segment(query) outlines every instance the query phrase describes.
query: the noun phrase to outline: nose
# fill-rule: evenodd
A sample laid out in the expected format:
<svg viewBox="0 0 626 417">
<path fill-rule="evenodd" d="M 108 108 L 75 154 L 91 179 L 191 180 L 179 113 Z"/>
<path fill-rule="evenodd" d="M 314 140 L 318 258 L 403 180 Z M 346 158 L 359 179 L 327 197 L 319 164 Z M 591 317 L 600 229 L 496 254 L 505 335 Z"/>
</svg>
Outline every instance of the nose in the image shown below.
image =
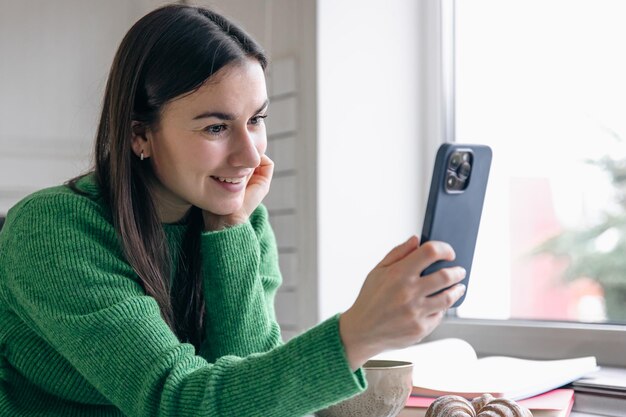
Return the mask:
<svg viewBox="0 0 626 417">
<path fill-rule="evenodd" d="M 230 154 L 229 161 L 230 164 L 235 167 L 254 168 L 260 165 L 261 159 L 261 155 L 264 151 L 265 138 L 256 133 L 251 132 L 247 129 L 242 129 L 233 139 L 233 147 Z"/>
</svg>

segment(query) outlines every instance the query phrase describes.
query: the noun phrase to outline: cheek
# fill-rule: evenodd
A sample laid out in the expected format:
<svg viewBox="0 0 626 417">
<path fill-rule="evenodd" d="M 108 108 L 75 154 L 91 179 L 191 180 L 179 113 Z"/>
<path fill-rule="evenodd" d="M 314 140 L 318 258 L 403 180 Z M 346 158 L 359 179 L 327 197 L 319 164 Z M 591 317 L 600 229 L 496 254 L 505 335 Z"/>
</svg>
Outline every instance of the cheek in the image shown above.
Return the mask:
<svg viewBox="0 0 626 417">
<path fill-rule="evenodd" d="M 215 153 L 208 147 L 206 143 L 190 141 L 180 140 L 175 143 L 161 143 L 156 147 L 153 162 L 156 172 L 162 176 L 173 177 L 185 177 L 197 171 L 201 171 L 212 164 L 211 155 Z"/>
<path fill-rule="evenodd" d="M 200 171 L 206 171 L 223 165 L 228 155 L 228 149 L 216 143 L 203 142 L 196 146 L 195 146 L 186 150 L 186 158 L 179 162 Z"/>
<path fill-rule="evenodd" d="M 257 146 L 257 151 L 258 151 L 260 155 L 264 155 L 266 153 L 267 147 L 267 142 L 265 142 L 261 145 Z"/>
<path fill-rule="evenodd" d="M 267 137 L 264 129 L 258 136 L 255 141 L 256 142 L 255 144 L 256 148 L 260 155 L 261 154 L 265 154 L 265 153 L 267 149 Z"/>
<path fill-rule="evenodd" d="M 171 152 L 163 143 L 162 141 L 155 141 L 152 145 L 152 153 L 150 161 L 155 172 L 159 177 L 168 176 L 173 169 L 175 165 L 175 161 Z"/>
</svg>

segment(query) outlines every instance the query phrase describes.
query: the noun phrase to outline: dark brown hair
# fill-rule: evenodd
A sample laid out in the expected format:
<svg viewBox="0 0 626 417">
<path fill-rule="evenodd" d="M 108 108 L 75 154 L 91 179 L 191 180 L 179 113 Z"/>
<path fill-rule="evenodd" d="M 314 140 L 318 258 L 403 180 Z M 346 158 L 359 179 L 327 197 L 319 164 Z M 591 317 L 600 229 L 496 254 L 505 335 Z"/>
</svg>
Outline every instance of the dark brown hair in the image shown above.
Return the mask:
<svg viewBox="0 0 626 417">
<path fill-rule="evenodd" d="M 200 233 L 203 227 L 201 210 L 193 206 L 187 217 L 188 224 L 173 285 L 170 291 L 171 263 L 163 227 L 159 220 L 148 186 L 152 173 L 149 160 L 140 161 L 131 149 L 132 129 L 157 128 L 163 105 L 173 99 L 195 91 L 225 65 L 252 57 L 265 69 L 267 60 L 260 46 L 241 29 L 222 16 L 204 8 L 175 4 L 154 10 L 135 23 L 124 37 L 114 58 L 106 86 L 95 146 L 95 177 L 111 209 L 113 221 L 127 260 L 136 272 L 146 293 L 156 299 L 160 307 L 162 316 L 181 341 L 192 343 L 198 351 L 203 339 L 203 327 L 205 304 L 202 288 L 200 249 Z"/>
</svg>

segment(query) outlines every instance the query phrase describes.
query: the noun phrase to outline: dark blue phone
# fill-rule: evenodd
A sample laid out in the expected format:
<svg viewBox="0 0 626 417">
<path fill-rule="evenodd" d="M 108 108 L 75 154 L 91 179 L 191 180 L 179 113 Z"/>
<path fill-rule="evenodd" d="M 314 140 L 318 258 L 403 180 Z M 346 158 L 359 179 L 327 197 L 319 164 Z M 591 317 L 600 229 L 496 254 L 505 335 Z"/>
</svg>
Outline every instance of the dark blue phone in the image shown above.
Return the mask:
<svg viewBox="0 0 626 417">
<path fill-rule="evenodd" d="M 455 261 L 438 261 L 424 270 L 422 275 L 426 275 L 444 267 L 461 266 L 468 272 L 462 282 L 469 290 L 469 282 L 477 235 L 479 227 L 492 157 L 492 150 L 486 145 L 446 143 L 441 145 L 437 153 L 432 178 L 421 238 L 422 243 L 433 240 L 446 242 L 452 246 L 456 254 Z M 451 307 L 457 307 L 462 304 L 467 294 L 467 289 L 464 295 Z"/>
</svg>

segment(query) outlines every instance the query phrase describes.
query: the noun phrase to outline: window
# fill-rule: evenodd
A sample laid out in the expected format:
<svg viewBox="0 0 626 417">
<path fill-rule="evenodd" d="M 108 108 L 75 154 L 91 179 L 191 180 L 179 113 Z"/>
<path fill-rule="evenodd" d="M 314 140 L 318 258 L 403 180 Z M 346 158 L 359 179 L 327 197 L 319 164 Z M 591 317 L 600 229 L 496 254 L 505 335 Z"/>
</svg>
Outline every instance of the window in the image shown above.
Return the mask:
<svg viewBox="0 0 626 417">
<path fill-rule="evenodd" d="M 479 142 L 492 146 L 494 157 L 468 296 L 447 327 L 451 335 L 478 333 L 478 340 L 490 334 L 492 342 L 479 341 L 484 352 L 543 357 L 594 353 L 601 363 L 626 365 L 617 353 L 626 346 L 626 177 L 626 55 L 620 52 L 626 35 L 626 4 L 619 0 L 474 0 L 443 3 L 453 7 L 442 7 L 443 62 L 454 67 L 451 93 L 443 105 L 449 139 L 464 143 Z M 444 46 L 447 38 L 454 40 L 448 54 Z"/>
</svg>

